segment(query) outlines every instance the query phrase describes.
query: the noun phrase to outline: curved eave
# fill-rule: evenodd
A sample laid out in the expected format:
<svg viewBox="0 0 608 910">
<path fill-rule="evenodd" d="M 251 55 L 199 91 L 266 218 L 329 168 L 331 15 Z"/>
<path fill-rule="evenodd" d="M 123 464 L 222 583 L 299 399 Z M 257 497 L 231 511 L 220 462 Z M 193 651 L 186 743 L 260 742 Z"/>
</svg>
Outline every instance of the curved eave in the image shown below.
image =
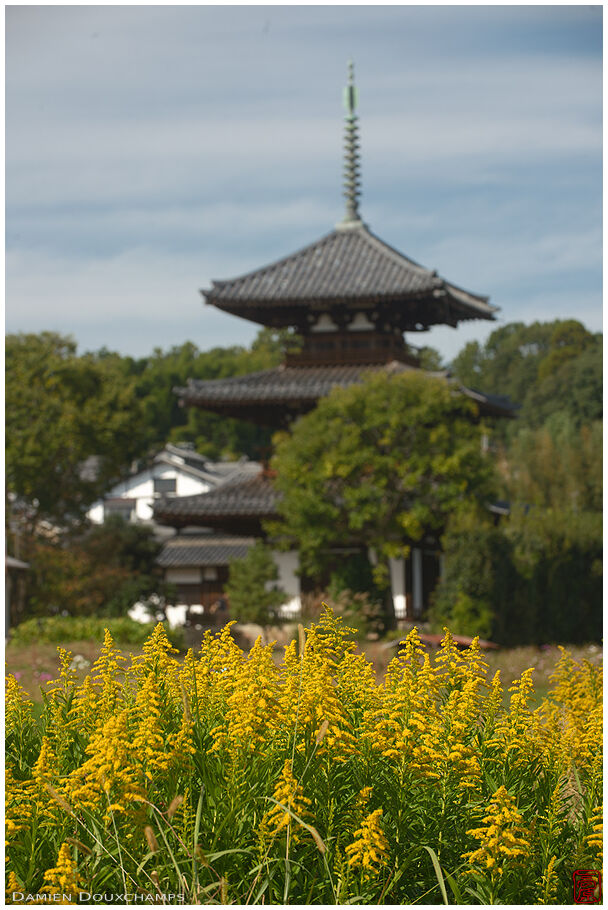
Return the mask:
<svg viewBox="0 0 608 910">
<path fill-rule="evenodd" d="M 230 533 L 258 536 L 262 530 L 261 523 L 266 520 L 276 520 L 279 516 L 275 509 L 270 509 L 266 506 L 260 506 L 257 510 L 253 504 L 244 510 L 230 509 L 216 509 L 200 510 L 195 507 L 190 510 L 186 506 L 176 509 L 167 508 L 160 504 L 154 508 L 154 519 L 157 523 L 177 529 L 181 529 L 190 527 L 211 528 Z"/>
<path fill-rule="evenodd" d="M 486 394 L 459 384 L 458 385 L 460 391 L 477 404 L 479 408 L 481 416 L 508 418 L 516 418 L 519 405 L 512 403 L 508 397 Z"/>
<path fill-rule="evenodd" d="M 201 292 L 207 303 L 231 314 L 257 322 L 277 325 L 302 315 L 302 311 L 338 307 L 361 309 L 385 305 L 409 307 L 420 303 L 428 309 L 426 322 L 431 325 L 443 320 L 445 304 L 457 311 L 457 318 L 491 318 L 496 309 L 489 304 L 487 297 L 464 290 L 406 256 L 376 236 L 363 223 L 350 230 L 335 230 L 309 245 L 268 265 L 231 279 L 213 282 L 211 288 Z"/>
<path fill-rule="evenodd" d="M 285 298 L 279 302 L 275 299 L 253 298 L 238 301 L 216 300 L 201 291 L 206 303 L 229 314 L 258 324 L 278 327 L 296 325 L 306 318 L 307 313 L 324 312 L 334 308 L 365 311 L 383 305 L 397 308 L 396 316 L 403 325 L 403 331 L 417 331 L 421 325 L 424 330 L 432 325 L 445 324 L 457 325 L 461 321 L 479 319 L 494 320 L 499 308 L 489 304 L 487 298 L 477 298 L 451 285 L 446 285 L 429 292 L 405 294 L 369 294 L 323 297 Z M 408 312 L 413 310 L 412 317 L 408 322 Z"/>
</svg>

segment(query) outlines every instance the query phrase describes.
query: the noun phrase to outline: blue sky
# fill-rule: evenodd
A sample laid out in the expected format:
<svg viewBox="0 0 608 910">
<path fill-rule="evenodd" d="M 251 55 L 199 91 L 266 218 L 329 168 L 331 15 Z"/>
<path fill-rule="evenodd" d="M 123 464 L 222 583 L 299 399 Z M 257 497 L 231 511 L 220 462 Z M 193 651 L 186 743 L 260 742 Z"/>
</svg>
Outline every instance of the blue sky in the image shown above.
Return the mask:
<svg viewBox="0 0 608 910">
<path fill-rule="evenodd" d="M 13 6 L 6 9 L 6 321 L 8 332 L 53 330 L 74 336 L 81 351 L 105 347 L 138 357 L 190 340 L 202 348 L 251 343 L 258 327 L 205 306 L 197 290 L 271 262 L 324 235 L 341 219 L 342 94 L 348 57 L 353 57 L 359 94 L 363 194 L 360 207 L 365 222 L 382 239 L 454 283 L 489 297 L 501 309 L 498 323 L 482 322 L 415 335 L 413 343 L 435 345 L 447 361 L 470 339 L 483 340 L 500 323 L 575 317 L 593 331 L 601 331 L 602 12 L 599 6 L 282 6 Z"/>
</svg>

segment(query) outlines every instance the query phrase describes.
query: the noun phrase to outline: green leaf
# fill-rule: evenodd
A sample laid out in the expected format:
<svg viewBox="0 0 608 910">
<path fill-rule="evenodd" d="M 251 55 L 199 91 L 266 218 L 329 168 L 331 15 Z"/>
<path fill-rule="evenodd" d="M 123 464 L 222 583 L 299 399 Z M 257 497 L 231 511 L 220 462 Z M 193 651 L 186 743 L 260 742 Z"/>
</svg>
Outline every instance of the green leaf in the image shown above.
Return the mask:
<svg viewBox="0 0 608 910">
<path fill-rule="evenodd" d="M 430 847 L 426 845 L 423 845 L 424 849 L 429 853 L 434 869 L 437 880 L 442 896 L 444 904 L 448 905 L 448 901 L 444 878 L 438 858 L 434 850 Z"/>
</svg>

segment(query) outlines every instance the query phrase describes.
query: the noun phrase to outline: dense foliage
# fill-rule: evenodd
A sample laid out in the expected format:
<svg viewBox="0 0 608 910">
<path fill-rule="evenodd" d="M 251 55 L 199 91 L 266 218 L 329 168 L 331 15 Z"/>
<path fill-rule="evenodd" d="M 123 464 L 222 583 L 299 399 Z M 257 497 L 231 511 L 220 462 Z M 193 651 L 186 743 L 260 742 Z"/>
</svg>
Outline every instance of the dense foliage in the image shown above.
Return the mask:
<svg viewBox="0 0 608 910">
<path fill-rule="evenodd" d="M 318 404 L 314 411 L 296 421 L 289 433 L 276 438 L 276 452 L 271 465 L 277 470 L 276 485 L 280 491 L 281 533 L 296 542 L 305 568 L 319 567 L 330 546 L 347 546 L 363 539 L 376 553 L 382 569 L 389 558 L 407 554 L 409 544 L 430 533 L 441 533 L 450 514 L 471 508 L 475 502 L 483 502 L 491 494 L 493 466 L 481 451 L 483 430 L 477 421 L 477 407 L 443 380 L 432 378 L 420 372 L 387 376 L 381 373 L 349 388 L 336 388 Z"/>
<path fill-rule="evenodd" d="M 496 420 L 490 432 L 500 481 L 493 492 L 510 506 L 495 528 L 488 515 L 472 512 L 468 524 L 452 512 L 462 498 L 458 480 L 481 495 L 478 454 L 468 433 L 461 434 L 465 404 L 453 431 L 430 428 L 444 404 L 421 390 L 434 387 L 421 381 L 420 407 L 390 400 L 391 382 L 368 388 L 369 403 L 341 405 L 325 403 L 293 427 L 293 443 L 280 442 L 277 455 L 289 494 L 285 500 L 286 532 L 299 542 L 306 567 L 326 582 L 337 566 L 323 565 L 328 545 L 350 547 L 364 539 L 379 551 L 381 568 L 387 555 L 396 555 L 426 527 L 438 534 L 450 516 L 444 543 L 446 572 L 433 609 L 436 624 L 470 635 L 480 630 L 506 642 L 515 630 L 523 641 L 572 640 L 599 635 L 602 569 L 602 338 L 574 320 L 501 326 L 482 344 L 469 342 L 450 366 L 454 375 L 465 384 L 489 393 L 507 395 L 521 406 L 516 420 Z M 77 526 L 88 506 L 135 462 L 144 463 L 168 441 L 189 441 L 210 458 L 247 456 L 265 460 L 271 453 L 271 431 L 246 422 L 226 419 L 197 408 L 181 408 L 173 390 L 194 377 L 208 380 L 274 367 L 298 341 L 291 333 L 263 329 L 250 349 L 235 346 L 202 352 L 191 342 L 135 360 L 105 350 L 78 355 L 73 340 L 51 333 L 8 336 L 6 344 L 6 460 L 9 552 L 33 565 L 27 581 L 36 609 L 121 610 L 128 601 L 150 590 L 151 573 L 115 559 L 108 550 L 94 554 L 81 539 L 66 541 L 56 528 Z M 374 603 L 387 583 L 378 572 L 367 583 L 334 577 L 332 595 L 348 590 L 366 593 Z M 424 367 L 432 370 L 442 366 L 436 351 L 422 349 Z M 443 457 L 451 444 L 455 457 Z M 455 483 L 444 483 L 451 471 Z"/>
<path fill-rule="evenodd" d="M 456 633 L 468 635 L 478 634 L 504 645 L 602 641 L 602 556 L 601 523 L 595 520 L 588 527 L 584 516 L 572 514 L 565 525 L 552 511 L 546 512 L 515 511 L 496 526 L 486 518 L 478 515 L 475 521 L 453 520 L 443 538 L 444 556 L 444 574 L 435 592 L 430 613 L 431 625 L 438 632 L 448 621 Z"/>
<path fill-rule="evenodd" d="M 279 607 L 288 601 L 289 597 L 278 585 L 279 573 L 277 565 L 273 558 L 271 549 L 259 540 L 248 550 L 245 557 L 231 561 L 229 569 L 229 581 L 225 589 L 230 601 L 231 614 L 238 617 L 239 621 L 256 623 L 263 626 L 267 626 L 277 619 Z"/>
<path fill-rule="evenodd" d="M 80 516 L 114 481 L 126 473 L 134 459 L 142 459 L 162 448 L 169 441 L 190 441 L 208 458 L 249 456 L 259 458 L 270 444 L 270 431 L 245 422 L 220 417 L 194 408 L 182 409 L 173 388 L 186 385 L 188 378 L 215 379 L 269 368 L 280 363 L 283 351 L 296 343 L 288 333 L 262 330 L 250 349 L 235 346 L 202 352 L 191 342 L 137 360 L 104 350 L 77 355 L 74 340 L 52 333 L 8 335 L 6 342 L 7 487 L 16 497 L 36 505 L 36 518 L 48 518 L 61 525 Z M 94 456 L 95 464 L 85 464 Z"/>
<path fill-rule="evenodd" d="M 73 533 L 66 539 L 54 542 L 38 537 L 31 542 L 29 557 L 29 610 L 39 615 L 50 615 L 67 612 L 73 615 L 122 616 L 136 601 L 148 598 L 152 594 L 163 596 L 169 592 L 162 580 L 162 572 L 155 562 L 161 546 L 150 526 L 127 523 L 120 515 L 108 516 L 104 524 Z"/>
<path fill-rule="evenodd" d="M 135 381 L 124 377 L 119 359 L 88 354 L 77 356 L 74 341 L 46 331 L 39 335 L 8 335 L 5 348 L 6 380 L 6 474 L 8 491 L 29 503 L 34 519 L 46 518 L 60 524 L 82 517 L 85 510 L 120 474 L 140 449 L 142 442 L 140 405 L 135 392 Z M 94 464 L 86 464 L 94 456 Z"/>
<path fill-rule="evenodd" d="M 114 640 L 124 645 L 142 645 L 153 633 L 154 623 L 142 623 L 125 616 L 114 618 L 91 616 L 59 616 L 34 617 L 24 621 L 11 632 L 11 645 L 13 649 L 35 643 L 61 644 L 66 642 L 87 641 L 100 641 L 107 629 Z M 183 633 L 181 629 L 167 629 L 166 633 L 172 645 L 181 647 L 183 643 Z"/>
<path fill-rule="evenodd" d="M 469 342 L 450 365 L 454 374 L 466 384 L 488 393 L 508 396 L 522 408 L 516 425 L 503 424 L 503 429 L 518 433 L 520 426 L 541 427 L 547 418 L 557 413 L 567 414 L 578 426 L 602 418 L 602 335 L 589 333 L 577 320 L 556 321 L 546 323 L 510 323 L 492 332 L 484 346 L 477 342 Z"/>
<path fill-rule="evenodd" d="M 178 662 L 159 625 L 139 656 L 127 663 L 107 633 L 99 659 L 81 685 L 74 683 L 70 655 L 63 652 L 61 678 L 47 685 L 42 719 L 35 721 L 31 703 L 14 678 L 9 676 L 6 703 L 7 795 L 7 892 L 41 894 L 41 900 L 62 900 L 55 895 L 103 894 L 107 904 L 157 900 L 168 903 L 315 904 L 448 903 L 503 904 L 570 903 L 573 869 L 601 869 L 602 794 L 601 669 L 586 662 L 578 665 L 564 651 L 549 696 L 533 711 L 531 670 L 526 670 L 505 698 L 498 673 L 491 681 L 476 642 L 460 653 L 448 633 L 432 662 L 413 631 L 379 685 L 366 658 L 355 653 L 346 628 L 328 611 L 286 649 L 280 664 L 273 659 L 273 646 L 257 642 L 246 657 L 236 645 L 228 629 L 204 637 L 200 651 Z"/>
<path fill-rule="evenodd" d="M 517 420 L 495 427 L 496 459 L 502 481 L 502 495 L 509 508 L 495 527 L 488 517 L 464 523 L 456 516 L 444 538 L 445 573 L 436 593 L 431 617 L 437 630 L 447 623 L 456 632 L 467 634 L 482 632 L 505 644 L 600 640 L 602 633 L 602 360 L 601 337 L 587 332 L 581 324 L 574 321 L 508 325 L 492 333 L 485 346 L 469 343 L 452 366 L 462 380 L 490 392 L 505 392 L 523 404 Z"/>
</svg>

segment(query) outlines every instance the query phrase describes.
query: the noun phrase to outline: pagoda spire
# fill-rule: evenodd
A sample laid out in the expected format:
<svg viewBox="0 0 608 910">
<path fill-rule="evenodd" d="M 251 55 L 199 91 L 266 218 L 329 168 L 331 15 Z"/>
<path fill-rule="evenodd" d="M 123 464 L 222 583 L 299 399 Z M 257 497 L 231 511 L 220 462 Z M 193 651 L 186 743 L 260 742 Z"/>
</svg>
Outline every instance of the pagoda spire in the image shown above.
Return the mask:
<svg viewBox="0 0 608 910">
<path fill-rule="evenodd" d="M 358 118 L 355 112 L 357 106 L 358 94 L 354 81 L 354 66 L 351 59 L 348 64 L 348 81 L 344 91 L 344 106 L 346 111 L 344 133 L 344 153 L 343 182 L 344 190 L 343 194 L 346 201 L 345 214 L 343 220 L 335 227 L 340 228 L 357 227 L 363 225 L 358 210 L 358 199 L 361 194 L 360 188 L 359 149 L 358 128 L 357 124 Z"/>
</svg>

